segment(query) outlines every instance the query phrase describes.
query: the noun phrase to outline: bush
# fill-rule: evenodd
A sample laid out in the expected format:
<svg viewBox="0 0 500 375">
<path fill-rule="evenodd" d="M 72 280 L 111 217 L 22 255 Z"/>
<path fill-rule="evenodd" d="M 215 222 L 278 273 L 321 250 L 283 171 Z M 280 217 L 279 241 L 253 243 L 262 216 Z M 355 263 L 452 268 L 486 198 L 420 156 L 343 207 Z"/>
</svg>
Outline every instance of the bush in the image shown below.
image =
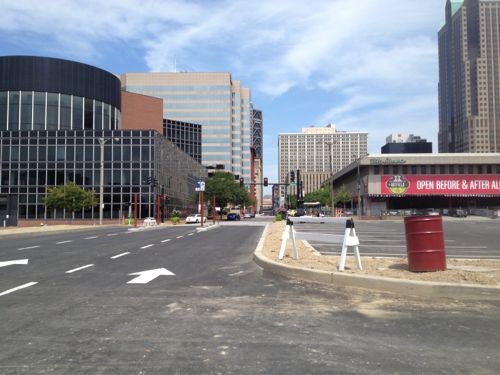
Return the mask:
<svg viewBox="0 0 500 375">
<path fill-rule="evenodd" d="M 175 225 L 179 223 L 180 222 L 180 218 L 177 216 L 172 216 L 171 219 L 172 224 Z"/>
<path fill-rule="evenodd" d="M 281 213 L 278 213 L 275 217 L 275 221 L 282 221 L 283 219 L 283 217 Z"/>
<path fill-rule="evenodd" d="M 171 214 L 171 217 L 174 218 L 179 218 L 181 213 L 180 212 L 179 210 L 174 209 Z"/>
</svg>

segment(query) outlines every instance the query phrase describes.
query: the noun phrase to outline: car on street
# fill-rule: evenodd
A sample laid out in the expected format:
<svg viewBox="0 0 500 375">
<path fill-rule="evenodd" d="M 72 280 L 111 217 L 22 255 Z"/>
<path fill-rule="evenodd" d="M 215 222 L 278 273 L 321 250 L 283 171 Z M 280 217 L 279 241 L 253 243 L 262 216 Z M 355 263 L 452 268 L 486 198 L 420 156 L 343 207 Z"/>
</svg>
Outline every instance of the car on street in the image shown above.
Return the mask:
<svg viewBox="0 0 500 375">
<path fill-rule="evenodd" d="M 239 221 L 241 218 L 239 214 L 233 213 L 228 213 L 227 216 L 227 220 L 230 221 Z"/>
<path fill-rule="evenodd" d="M 190 214 L 187 218 L 186 216 L 186 223 L 201 223 L 201 215 L 199 214 L 195 214 L 191 215 Z M 204 224 L 207 220 L 207 219 L 205 216 L 203 219 Z"/>
<path fill-rule="evenodd" d="M 467 217 L 467 211 L 463 209 L 453 209 L 449 211 L 449 215 L 455 217 Z"/>
<path fill-rule="evenodd" d="M 247 219 L 251 218 L 255 218 L 255 214 L 251 213 L 252 212 L 248 212 L 244 214 L 244 218 Z"/>
</svg>

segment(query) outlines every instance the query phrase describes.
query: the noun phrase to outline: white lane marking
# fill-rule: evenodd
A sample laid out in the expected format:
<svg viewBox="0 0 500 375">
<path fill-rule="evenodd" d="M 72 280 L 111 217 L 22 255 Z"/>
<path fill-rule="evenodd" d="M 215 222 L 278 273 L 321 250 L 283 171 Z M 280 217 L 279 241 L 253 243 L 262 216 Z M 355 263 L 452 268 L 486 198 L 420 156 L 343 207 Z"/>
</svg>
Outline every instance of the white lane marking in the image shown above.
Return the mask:
<svg viewBox="0 0 500 375">
<path fill-rule="evenodd" d="M 94 239 L 98 238 L 98 236 L 93 236 L 85 238 L 85 240 Z"/>
<path fill-rule="evenodd" d="M 126 283 L 133 284 L 144 284 L 148 283 L 158 277 L 162 275 L 175 275 L 175 274 L 168 270 L 164 268 L 158 268 L 160 269 L 156 269 L 138 272 L 129 274 L 130 275 L 137 275 L 139 276 L 133 279 Z"/>
<path fill-rule="evenodd" d="M 68 240 L 64 241 L 56 242 L 56 244 L 61 244 L 73 242 L 73 240 Z"/>
<path fill-rule="evenodd" d="M 28 264 L 28 259 L 19 259 L 21 260 L 16 260 L 6 261 L 0 262 L 0 267 L 3 267 L 13 265 L 24 265 Z"/>
<path fill-rule="evenodd" d="M 65 273 L 70 274 L 74 272 L 76 272 L 80 270 L 86 269 L 87 268 L 92 267 L 95 265 L 93 264 L 89 264 L 87 265 L 73 269 L 65 272 Z"/>
<path fill-rule="evenodd" d="M 1 293 L 0 292 L 0 296 L 6 295 L 15 291 L 22 289 L 38 284 L 38 282 L 29 282 L 31 283 L 24 284 L 20 286 L 10 289 Z"/>
<path fill-rule="evenodd" d="M 154 246 L 154 244 L 148 244 L 150 245 L 146 245 L 140 248 L 140 249 L 144 249 Z"/>
<path fill-rule="evenodd" d="M 175 238 L 179 239 L 184 237 L 182 234 L 181 236 L 178 236 Z"/>
<path fill-rule="evenodd" d="M 171 241 L 171 239 L 166 239 L 160 242 L 162 242 L 162 243 Z"/>
<path fill-rule="evenodd" d="M 110 259 L 116 259 L 123 256 L 130 254 L 130 252 L 126 252 L 110 257 Z"/>
<path fill-rule="evenodd" d="M 21 248 L 16 249 L 18 250 L 26 250 L 30 249 L 39 248 L 40 246 L 41 245 L 37 245 L 33 246 Z"/>
<path fill-rule="evenodd" d="M 115 236 L 119 234 L 120 233 L 109 233 L 111 234 L 107 234 L 107 236 Z"/>
<path fill-rule="evenodd" d="M 188 236 L 191 236 L 195 234 L 196 233 L 189 233 Z"/>
</svg>

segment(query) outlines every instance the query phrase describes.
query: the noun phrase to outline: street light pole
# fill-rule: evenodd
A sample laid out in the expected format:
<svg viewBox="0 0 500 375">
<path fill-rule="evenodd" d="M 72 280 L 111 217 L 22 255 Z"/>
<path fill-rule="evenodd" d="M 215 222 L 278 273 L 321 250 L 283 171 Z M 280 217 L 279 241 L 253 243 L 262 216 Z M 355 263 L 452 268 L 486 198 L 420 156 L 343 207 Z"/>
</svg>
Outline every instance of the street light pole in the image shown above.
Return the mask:
<svg viewBox="0 0 500 375">
<path fill-rule="evenodd" d="M 333 172 L 333 144 L 336 142 L 334 141 L 330 142 L 326 142 L 327 145 L 329 145 L 330 151 L 330 166 L 331 186 L 331 213 L 332 217 L 335 216 L 334 209 L 334 194 L 333 177 L 334 173 Z"/>
<path fill-rule="evenodd" d="M 361 205 L 360 186 L 360 182 L 361 184 L 360 177 L 360 158 L 358 158 L 357 161 L 357 184 L 358 202 L 358 220 L 360 220 L 361 216 L 362 205 Z"/>
<path fill-rule="evenodd" d="M 98 139 L 100 146 L 100 187 L 99 208 L 99 225 L 102 225 L 103 221 L 103 208 L 104 202 L 103 204 L 104 184 L 104 144 L 110 139 L 99 138 Z"/>
</svg>

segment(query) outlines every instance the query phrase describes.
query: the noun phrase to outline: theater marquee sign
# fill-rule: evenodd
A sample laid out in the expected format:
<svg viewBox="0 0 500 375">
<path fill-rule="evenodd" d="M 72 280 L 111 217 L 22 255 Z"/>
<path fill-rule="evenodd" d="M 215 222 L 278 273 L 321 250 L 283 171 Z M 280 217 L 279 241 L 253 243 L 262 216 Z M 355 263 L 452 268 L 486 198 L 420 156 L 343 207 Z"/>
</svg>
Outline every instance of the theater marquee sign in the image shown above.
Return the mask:
<svg viewBox="0 0 500 375">
<path fill-rule="evenodd" d="M 381 176 L 381 182 L 380 191 L 382 195 L 458 195 L 462 196 L 467 195 L 500 195 L 500 175 L 394 175 L 390 176 Z"/>
</svg>

